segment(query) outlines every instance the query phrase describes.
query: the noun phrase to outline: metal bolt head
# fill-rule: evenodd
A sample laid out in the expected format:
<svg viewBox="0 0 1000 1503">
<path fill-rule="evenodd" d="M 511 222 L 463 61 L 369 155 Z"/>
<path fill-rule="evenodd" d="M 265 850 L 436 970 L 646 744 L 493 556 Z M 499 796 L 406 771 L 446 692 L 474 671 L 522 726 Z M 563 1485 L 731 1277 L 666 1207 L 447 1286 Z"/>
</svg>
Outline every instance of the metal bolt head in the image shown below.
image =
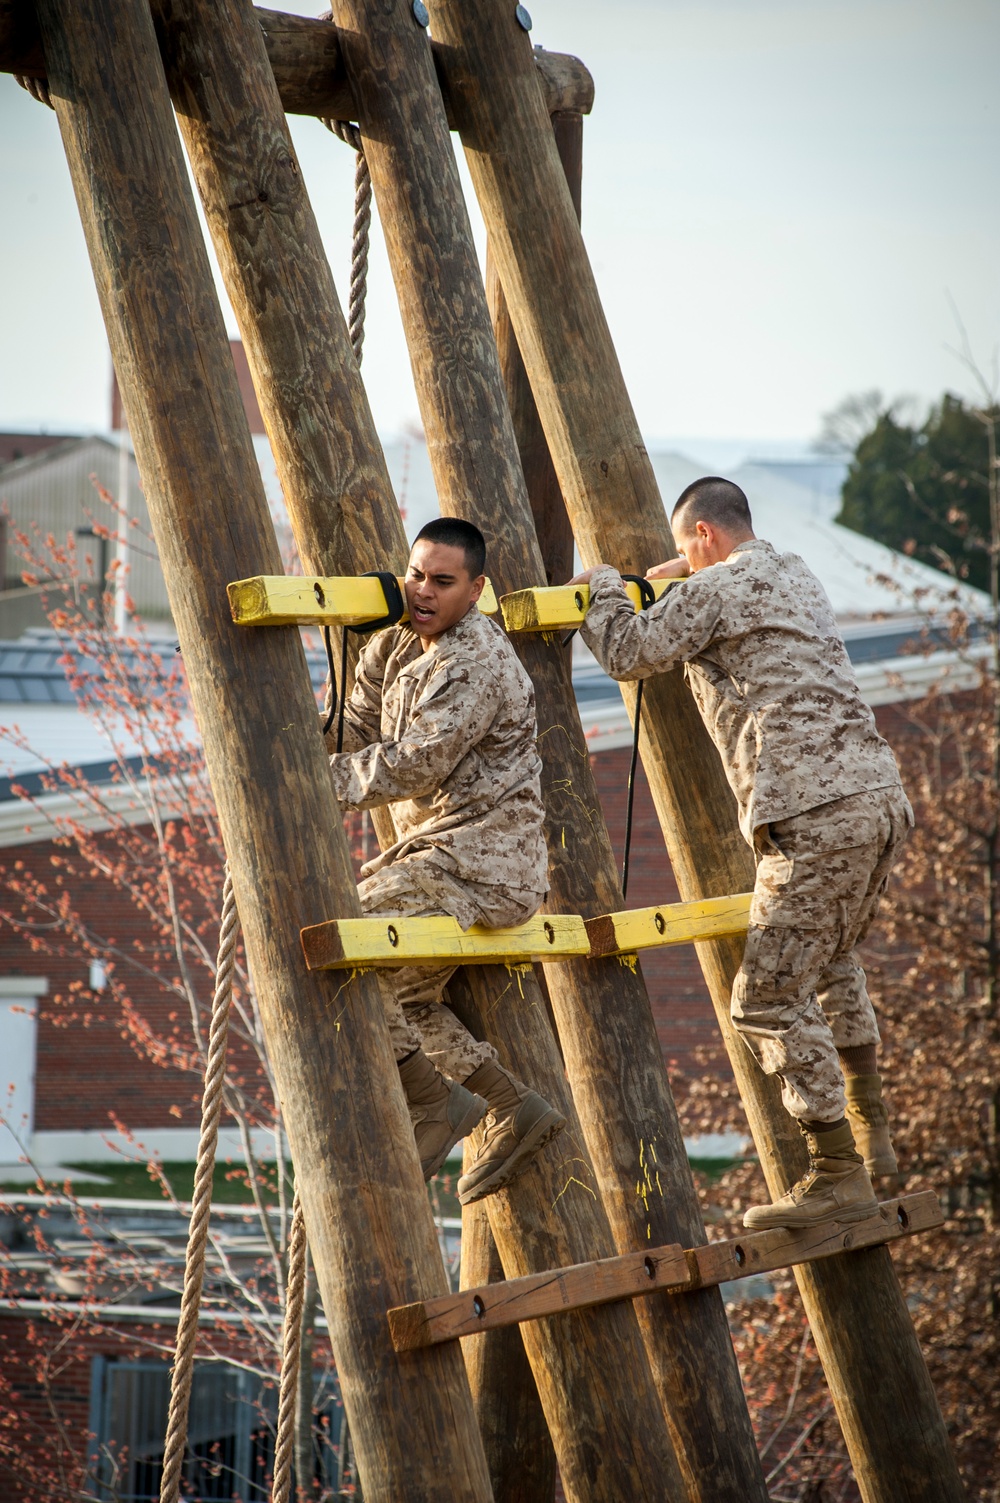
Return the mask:
<svg viewBox="0 0 1000 1503">
<path fill-rule="evenodd" d="M 530 32 L 532 28 L 532 19 L 530 14 L 524 5 L 518 4 L 515 9 L 515 17 L 518 23 L 525 32 Z"/>
<path fill-rule="evenodd" d="M 426 28 L 429 24 L 429 12 L 422 0 L 414 0 L 411 7 L 413 16 L 416 21 L 422 28 Z"/>
</svg>

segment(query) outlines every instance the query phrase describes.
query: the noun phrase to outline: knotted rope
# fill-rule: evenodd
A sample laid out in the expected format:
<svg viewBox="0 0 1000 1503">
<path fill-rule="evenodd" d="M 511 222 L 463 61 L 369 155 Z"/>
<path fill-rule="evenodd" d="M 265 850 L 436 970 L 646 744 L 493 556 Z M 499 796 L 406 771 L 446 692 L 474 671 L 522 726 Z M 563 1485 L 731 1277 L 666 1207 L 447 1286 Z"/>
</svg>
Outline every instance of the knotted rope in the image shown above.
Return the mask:
<svg viewBox="0 0 1000 1503">
<path fill-rule="evenodd" d="M 202 1120 L 188 1237 L 184 1283 L 171 1376 L 171 1392 L 159 1503 L 178 1503 L 187 1444 L 188 1422 L 206 1255 L 217 1144 L 225 1078 L 225 1065 L 239 919 L 235 903 L 231 874 L 226 866 L 215 989 L 211 1016 L 202 1107 Z M 297 1385 L 307 1261 L 305 1227 L 300 1201 L 296 1191 L 289 1239 L 282 1354 L 272 1503 L 289 1503 Z"/>
<path fill-rule="evenodd" d="M 307 1265 L 307 1244 L 304 1219 L 299 1196 L 296 1189 L 288 1247 L 288 1266 L 274 1466 L 272 1488 L 272 1503 L 288 1503 L 291 1495 L 292 1466 L 295 1432 L 296 1404 L 302 1339 Z M 300 1478 L 299 1483 L 308 1490 L 310 1479 Z"/>
<path fill-rule="evenodd" d="M 322 123 L 356 152 L 355 182 L 355 205 L 352 236 L 352 253 L 348 321 L 350 339 L 357 363 L 361 364 L 364 333 L 370 236 L 372 189 L 370 173 L 364 150 L 360 129 L 349 122 L 327 119 Z"/>
<path fill-rule="evenodd" d="M 14 80 L 19 85 L 36 101 L 54 110 L 52 103 L 47 79 L 33 78 L 18 74 L 13 74 Z"/>
<path fill-rule="evenodd" d="M 217 1141 L 225 1078 L 226 1053 L 239 918 L 236 908 L 231 877 L 227 864 L 224 884 L 219 946 L 208 1043 L 201 1126 L 188 1237 L 184 1283 L 171 1376 L 171 1392 L 159 1503 L 177 1503 L 187 1442 L 188 1418 L 209 1226 Z"/>
</svg>

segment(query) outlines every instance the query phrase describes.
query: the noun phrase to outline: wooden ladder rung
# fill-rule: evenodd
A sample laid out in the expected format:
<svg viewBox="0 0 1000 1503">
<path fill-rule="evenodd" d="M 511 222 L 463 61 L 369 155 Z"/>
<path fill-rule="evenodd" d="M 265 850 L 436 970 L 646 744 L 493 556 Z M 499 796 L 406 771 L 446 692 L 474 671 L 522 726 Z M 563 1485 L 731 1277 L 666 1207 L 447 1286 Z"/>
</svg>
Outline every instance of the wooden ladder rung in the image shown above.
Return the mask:
<svg viewBox="0 0 1000 1503">
<path fill-rule="evenodd" d="M 301 941 L 308 969 L 357 968 L 451 961 L 457 964 L 514 964 L 589 955 L 590 943 L 582 917 L 574 915 L 540 914 L 522 925 L 492 930 L 478 925 L 464 932 L 452 917 L 419 917 L 336 919 L 301 930 Z"/>
<path fill-rule="evenodd" d="M 388 609 L 381 583 L 375 577 L 300 577 L 283 575 L 254 577 L 228 584 L 227 591 L 233 622 L 242 625 L 361 625 L 384 617 Z M 479 604 L 480 611 L 493 615 L 500 609 L 493 587 L 487 579 Z M 404 614 L 401 620 L 406 623 L 409 617 Z"/>
<path fill-rule="evenodd" d="M 670 1245 L 483 1286 L 388 1310 L 388 1318 L 394 1349 L 406 1351 L 525 1321 L 661 1291 L 681 1293 L 881 1244 L 942 1226 L 945 1218 L 935 1193 L 927 1191 L 883 1202 L 869 1219 L 852 1224 L 830 1223 L 799 1232 L 782 1229 L 755 1232 L 686 1250 Z"/>
<path fill-rule="evenodd" d="M 579 627 L 585 618 L 589 604 L 590 588 L 588 584 L 526 589 L 501 596 L 499 604 L 507 633 L 554 632 Z M 636 611 L 640 609 L 640 589 L 635 583 L 625 583 L 625 589 Z M 649 580 L 657 600 L 675 580 Z"/>
<path fill-rule="evenodd" d="M 603 915 L 586 921 L 592 957 L 617 956 L 647 949 L 744 933 L 748 926 L 750 904 L 753 894 L 748 892 L 731 896 L 670 904 Z"/>
</svg>

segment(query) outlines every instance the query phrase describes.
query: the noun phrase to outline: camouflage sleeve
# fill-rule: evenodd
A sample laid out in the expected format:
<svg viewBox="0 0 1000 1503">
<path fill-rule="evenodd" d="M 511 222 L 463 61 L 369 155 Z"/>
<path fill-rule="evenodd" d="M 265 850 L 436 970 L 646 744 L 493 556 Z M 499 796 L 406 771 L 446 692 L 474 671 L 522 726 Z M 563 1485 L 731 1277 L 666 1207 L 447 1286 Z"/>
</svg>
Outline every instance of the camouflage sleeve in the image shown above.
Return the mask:
<svg viewBox="0 0 1000 1503">
<path fill-rule="evenodd" d="M 706 579 L 708 569 L 671 587 L 650 609 L 636 612 L 626 593 L 620 575 L 611 566 L 600 566 L 590 578 L 590 603 L 580 634 L 606 672 L 616 680 L 635 680 L 668 670 L 697 656 L 711 641 L 719 623 L 720 605 L 715 581 Z"/>
<path fill-rule="evenodd" d="M 345 710 L 343 748 L 347 753 L 355 751 L 379 741 L 381 733 L 381 709 L 385 662 L 392 645 L 391 632 L 381 631 L 363 645 L 356 664 L 353 688 Z"/>
<path fill-rule="evenodd" d="M 394 742 L 375 742 L 351 753 L 334 754 L 330 759 L 335 790 L 343 808 L 360 809 L 426 796 L 438 790 L 462 758 L 484 737 L 491 723 L 497 696 L 488 694 L 479 665 L 475 674 L 457 665 L 447 665 L 430 677 L 412 711 L 403 738 Z"/>
</svg>

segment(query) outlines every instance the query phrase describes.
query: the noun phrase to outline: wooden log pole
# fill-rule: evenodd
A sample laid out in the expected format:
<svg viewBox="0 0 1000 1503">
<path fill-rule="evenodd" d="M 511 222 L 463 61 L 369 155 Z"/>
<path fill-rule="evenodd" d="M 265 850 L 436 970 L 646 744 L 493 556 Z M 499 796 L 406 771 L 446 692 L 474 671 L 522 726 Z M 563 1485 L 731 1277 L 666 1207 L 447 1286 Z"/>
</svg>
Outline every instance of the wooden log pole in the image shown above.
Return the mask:
<svg viewBox="0 0 1000 1503">
<path fill-rule="evenodd" d="M 365 148 L 397 292 L 441 509 L 476 522 L 487 537 L 490 571 L 499 594 L 545 578 L 462 189 L 425 39 L 404 7 L 382 7 L 365 0 L 333 0 L 349 77 L 363 118 L 371 123 Z M 573 1097 L 617 1250 L 631 1253 L 657 1243 L 703 1241 L 704 1229 L 642 977 L 615 961 L 568 962 L 547 968 L 547 981 Z M 764 1500 L 765 1491 L 721 1297 L 706 1290 L 682 1304 L 651 1301 L 636 1313 L 690 1498 Z M 550 860 L 550 909 L 595 916 L 623 903 L 572 688 L 567 657 L 533 636 L 515 642 L 536 687 Z M 541 1089 L 542 1008 L 489 1008 L 479 971 L 468 975 L 478 1019 L 515 1069 Z M 509 1256 L 530 1183 L 487 1203 L 507 1276 L 543 1268 L 541 1230 L 518 1242 L 516 1267 Z M 525 1019 L 534 1020 L 538 1041 L 527 1031 Z M 536 1336 L 522 1332 L 529 1353 Z"/>
<path fill-rule="evenodd" d="M 181 125 L 229 294 L 237 316 L 303 561 L 309 571 L 330 575 L 392 565 L 405 554 L 405 540 L 311 208 L 296 164 L 271 73 L 250 10 L 234 0 L 170 0 L 159 8 L 159 25 Z M 584 1501 L 673 1497 L 674 1464 L 633 1314 L 611 1308 L 537 1323 L 532 1339 L 531 1358 L 568 1497 Z M 514 1186 L 489 1202 L 503 1202 L 498 1244 L 515 1272 L 583 1260 L 613 1245 L 582 1163 L 566 1169 L 566 1156 L 585 1161 L 585 1149 L 572 1125 Z M 510 1057 L 525 1060 L 534 1080 L 573 1118 L 560 1061 L 532 979 L 485 966 L 477 986 L 484 1005 L 480 1021 L 504 1052 L 511 1033 Z"/>
<path fill-rule="evenodd" d="M 473 1395 L 478 1399 L 477 1410 L 496 1503 L 554 1503 L 556 1478 L 556 1459 L 519 1329 L 509 1326 L 463 1342 L 463 1350 Z M 461 1288 L 471 1288 L 503 1281 L 503 1268 L 490 1225 L 485 1202 L 476 1202 L 462 1209 Z M 471 1161 L 471 1148 L 466 1146 L 467 1161 Z"/>
<path fill-rule="evenodd" d="M 42 0 L 39 10 L 48 76 L 155 531 L 227 851 L 312 1247 L 368 1497 L 390 1503 L 439 1499 L 444 1475 L 449 1497 L 489 1503 L 489 1482 L 460 1352 L 441 1362 L 400 1360 L 391 1346 L 385 1313 L 396 1291 L 447 1287 L 375 978 L 357 979 L 346 989 L 332 977 L 308 975 L 300 959 L 299 929 L 324 912 L 332 891 L 348 911 L 356 905 L 349 856 L 315 724 L 315 709 L 297 628 L 242 633 L 229 619 L 225 584 L 262 566 L 278 573 L 280 561 L 182 156 L 148 7 L 142 0 Z"/>
<path fill-rule="evenodd" d="M 434 36 L 448 47 L 452 103 L 520 348 L 584 563 L 608 561 L 628 572 L 642 573 L 652 563 L 675 553 L 653 471 L 632 410 L 540 93 L 530 68 L 531 44 L 508 6 L 496 0 L 429 0 Z M 801 1269 L 796 1275 L 862 1492 L 868 1503 L 930 1503 L 964 1496 L 942 1417 L 887 1251 L 875 1249 Z M 740 892 L 752 885 L 753 864 L 737 829 L 734 803 L 715 753 L 678 673 L 647 680 L 642 741 L 644 763 L 682 898 L 691 900 Z M 781 1107 L 777 1086 L 760 1073 L 729 1023 L 729 990 L 743 953 L 739 939 L 699 945 L 699 953 L 771 1192 L 777 1196 L 802 1172 L 805 1160 L 800 1135 Z M 581 351 L 586 351 L 587 380 L 580 378 Z"/>
<path fill-rule="evenodd" d="M 487 299 L 502 374 L 547 584 L 563 584 L 574 572 L 574 536 L 505 301 L 495 259 L 487 243 L 485 282 Z M 555 141 L 578 219 L 582 213 L 583 117 L 579 112 L 560 109 L 551 115 Z"/>
</svg>

